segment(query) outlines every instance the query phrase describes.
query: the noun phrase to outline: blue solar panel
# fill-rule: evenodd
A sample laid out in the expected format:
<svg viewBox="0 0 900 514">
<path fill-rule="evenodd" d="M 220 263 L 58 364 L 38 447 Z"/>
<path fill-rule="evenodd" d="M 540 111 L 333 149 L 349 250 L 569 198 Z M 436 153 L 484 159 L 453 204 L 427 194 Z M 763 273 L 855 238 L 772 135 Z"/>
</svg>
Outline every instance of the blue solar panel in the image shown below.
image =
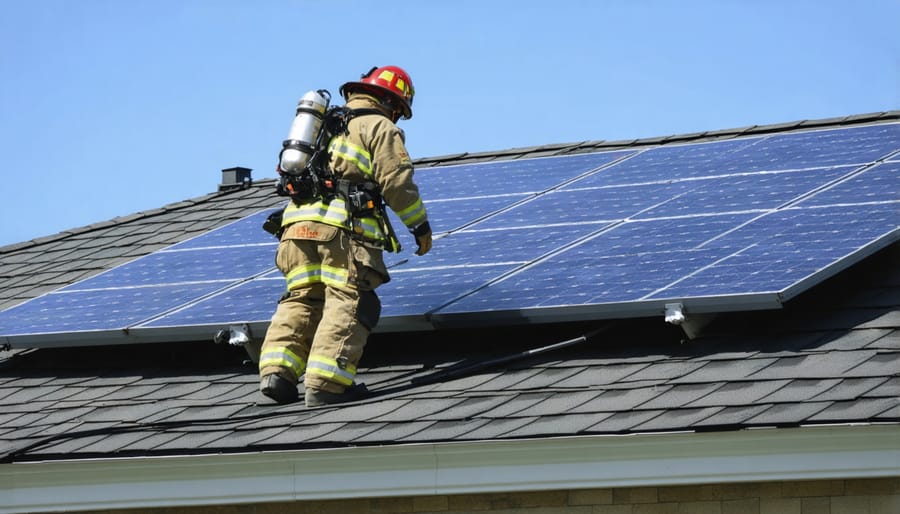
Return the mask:
<svg viewBox="0 0 900 514">
<path fill-rule="evenodd" d="M 65 291 L 105 288 L 119 288 L 148 285 L 179 284 L 210 281 L 231 282 L 269 270 L 274 266 L 274 252 L 277 244 L 272 242 L 262 245 L 238 246 L 180 250 L 163 250 L 140 258 L 128 264 L 64 288 Z"/>
<path fill-rule="evenodd" d="M 285 279 L 278 273 L 242 283 L 197 302 L 187 305 L 176 311 L 143 324 L 142 327 L 175 327 L 189 325 L 226 325 L 238 323 L 264 321 L 269 320 L 274 313 L 278 301 L 285 290 Z"/>
<path fill-rule="evenodd" d="M 735 251 L 725 259 L 682 280 L 655 296 L 668 298 L 703 295 L 726 295 L 757 291 L 783 292 L 796 283 L 828 270 L 830 266 L 841 265 L 841 260 L 883 238 L 897 239 L 900 231 L 900 201 L 888 204 L 872 205 L 848 205 L 814 208 L 794 208 L 767 215 L 706 246 L 711 249 L 731 248 Z"/>
<path fill-rule="evenodd" d="M 74 292 L 54 292 L 3 311 L 0 317 L 0 334 L 8 336 L 48 333 L 60 333 L 105 330 L 122 330 L 139 324 L 148 318 L 168 311 L 212 292 L 221 287 L 221 283 L 206 283 L 202 284 L 170 285 L 147 287 L 85 290 Z"/>
<path fill-rule="evenodd" d="M 900 237 L 900 123 L 889 123 L 577 155 L 489 162 L 420 169 L 416 174 L 436 237 L 433 251 L 424 257 L 413 256 L 414 243 L 397 218 L 391 215 L 406 251 L 384 256 L 393 279 L 378 290 L 383 303 L 381 327 L 400 330 L 467 322 L 490 323 L 594 319 L 603 317 L 660 315 L 662 302 L 677 301 L 709 311 L 773 307 Z M 13 341 L 49 334 L 96 332 L 163 334 L 160 338 L 237 323 L 255 323 L 260 330 L 267 324 L 286 285 L 273 263 L 277 242 L 260 228 L 271 208 L 0 313 L 0 335 Z"/>
<path fill-rule="evenodd" d="M 167 251 L 188 249 L 211 248 L 225 246 L 237 246 L 266 245 L 273 246 L 277 244 L 272 236 L 261 228 L 268 215 L 277 209 L 272 209 L 256 213 L 222 227 L 174 245 L 166 249 Z"/>
<path fill-rule="evenodd" d="M 818 189 L 839 178 L 852 172 L 856 168 L 848 167 L 841 167 L 799 171 L 745 174 L 716 178 L 692 183 L 693 187 L 670 201 L 641 213 L 636 217 L 645 218 L 684 216 L 709 213 L 772 209 L 794 200 L 807 193 Z"/>
<path fill-rule="evenodd" d="M 634 153 L 633 151 L 612 152 L 554 157 L 501 161 L 423 169 L 416 172 L 415 177 L 423 195 L 428 201 L 493 196 L 507 194 L 540 192 L 556 187 L 565 182 L 597 168 Z"/>
<path fill-rule="evenodd" d="M 821 206 L 838 204 L 850 201 L 861 203 L 870 202 L 889 202 L 896 201 L 900 187 L 900 162 L 888 162 L 866 169 L 858 174 L 852 175 L 847 179 L 800 202 L 801 206 Z"/>
</svg>

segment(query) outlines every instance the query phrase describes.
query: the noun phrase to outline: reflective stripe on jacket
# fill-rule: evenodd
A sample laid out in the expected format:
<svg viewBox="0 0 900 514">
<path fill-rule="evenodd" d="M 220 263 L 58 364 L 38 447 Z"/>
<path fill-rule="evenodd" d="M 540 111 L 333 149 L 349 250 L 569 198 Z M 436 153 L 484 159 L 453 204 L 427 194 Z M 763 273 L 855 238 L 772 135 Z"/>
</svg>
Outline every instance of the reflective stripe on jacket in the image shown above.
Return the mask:
<svg viewBox="0 0 900 514">
<path fill-rule="evenodd" d="M 282 218 L 282 227 L 286 227 L 294 223 L 302 221 L 314 221 L 344 229 L 350 230 L 354 233 L 361 236 L 366 240 L 381 246 L 386 246 L 387 238 L 382 229 L 378 220 L 371 216 L 351 218 L 346 206 L 344 199 L 335 197 L 328 202 L 318 200 L 299 205 L 292 202 L 285 208 Z"/>
</svg>

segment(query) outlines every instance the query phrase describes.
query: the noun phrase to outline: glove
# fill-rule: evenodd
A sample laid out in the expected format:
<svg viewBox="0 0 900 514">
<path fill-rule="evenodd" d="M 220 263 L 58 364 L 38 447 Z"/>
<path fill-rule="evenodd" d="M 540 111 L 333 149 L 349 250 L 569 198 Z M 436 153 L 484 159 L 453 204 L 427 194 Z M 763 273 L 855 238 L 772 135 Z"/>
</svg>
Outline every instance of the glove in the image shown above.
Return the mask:
<svg viewBox="0 0 900 514">
<path fill-rule="evenodd" d="M 426 254 L 432 247 L 432 234 L 429 223 L 426 221 L 415 228 L 412 232 L 413 236 L 415 237 L 418 248 L 415 254 L 421 256 Z"/>
</svg>

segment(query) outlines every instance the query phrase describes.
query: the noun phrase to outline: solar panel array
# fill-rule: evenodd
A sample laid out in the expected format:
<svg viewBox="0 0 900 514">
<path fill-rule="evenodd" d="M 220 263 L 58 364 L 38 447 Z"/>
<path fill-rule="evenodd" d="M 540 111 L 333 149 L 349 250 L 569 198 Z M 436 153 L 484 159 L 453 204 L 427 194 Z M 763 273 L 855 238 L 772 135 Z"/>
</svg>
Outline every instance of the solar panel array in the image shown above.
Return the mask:
<svg viewBox="0 0 900 514">
<path fill-rule="evenodd" d="M 488 162 L 420 169 L 416 174 L 435 233 L 435 247 L 428 255 L 385 254 L 393 279 L 378 290 L 384 304 L 380 330 L 410 330 L 475 323 L 496 324 L 660 315 L 666 302 L 680 301 L 690 313 L 774 307 L 899 238 L 900 232 L 900 124 L 890 123 L 577 155 Z M 0 335 L 13 345 L 42 344 L 63 339 L 121 340 L 188 339 L 210 335 L 216 327 L 243 322 L 264 329 L 286 284 L 274 266 L 275 240 L 260 229 L 267 210 L 138 259 L 130 263 L 0 312 Z"/>
</svg>

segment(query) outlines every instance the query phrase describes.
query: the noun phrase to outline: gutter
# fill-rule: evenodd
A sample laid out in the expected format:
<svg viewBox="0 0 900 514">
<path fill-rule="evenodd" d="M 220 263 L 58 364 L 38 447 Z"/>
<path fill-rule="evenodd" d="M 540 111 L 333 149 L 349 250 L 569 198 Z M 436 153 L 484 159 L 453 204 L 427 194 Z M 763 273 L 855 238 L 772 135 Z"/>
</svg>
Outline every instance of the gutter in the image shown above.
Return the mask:
<svg viewBox="0 0 900 514">
<path fill-rule="evenodd" d="M 884 477 L 900 475 L 900 425 L 845 425 L 697 433 L 669 433 L 441 443 L 211 455 L 31 462 L 0 465 L 0 513 L 90 510 L 238 504 L 314 500 L 644 486 L 683 485 L 757 481 Z"/>
</svg>

